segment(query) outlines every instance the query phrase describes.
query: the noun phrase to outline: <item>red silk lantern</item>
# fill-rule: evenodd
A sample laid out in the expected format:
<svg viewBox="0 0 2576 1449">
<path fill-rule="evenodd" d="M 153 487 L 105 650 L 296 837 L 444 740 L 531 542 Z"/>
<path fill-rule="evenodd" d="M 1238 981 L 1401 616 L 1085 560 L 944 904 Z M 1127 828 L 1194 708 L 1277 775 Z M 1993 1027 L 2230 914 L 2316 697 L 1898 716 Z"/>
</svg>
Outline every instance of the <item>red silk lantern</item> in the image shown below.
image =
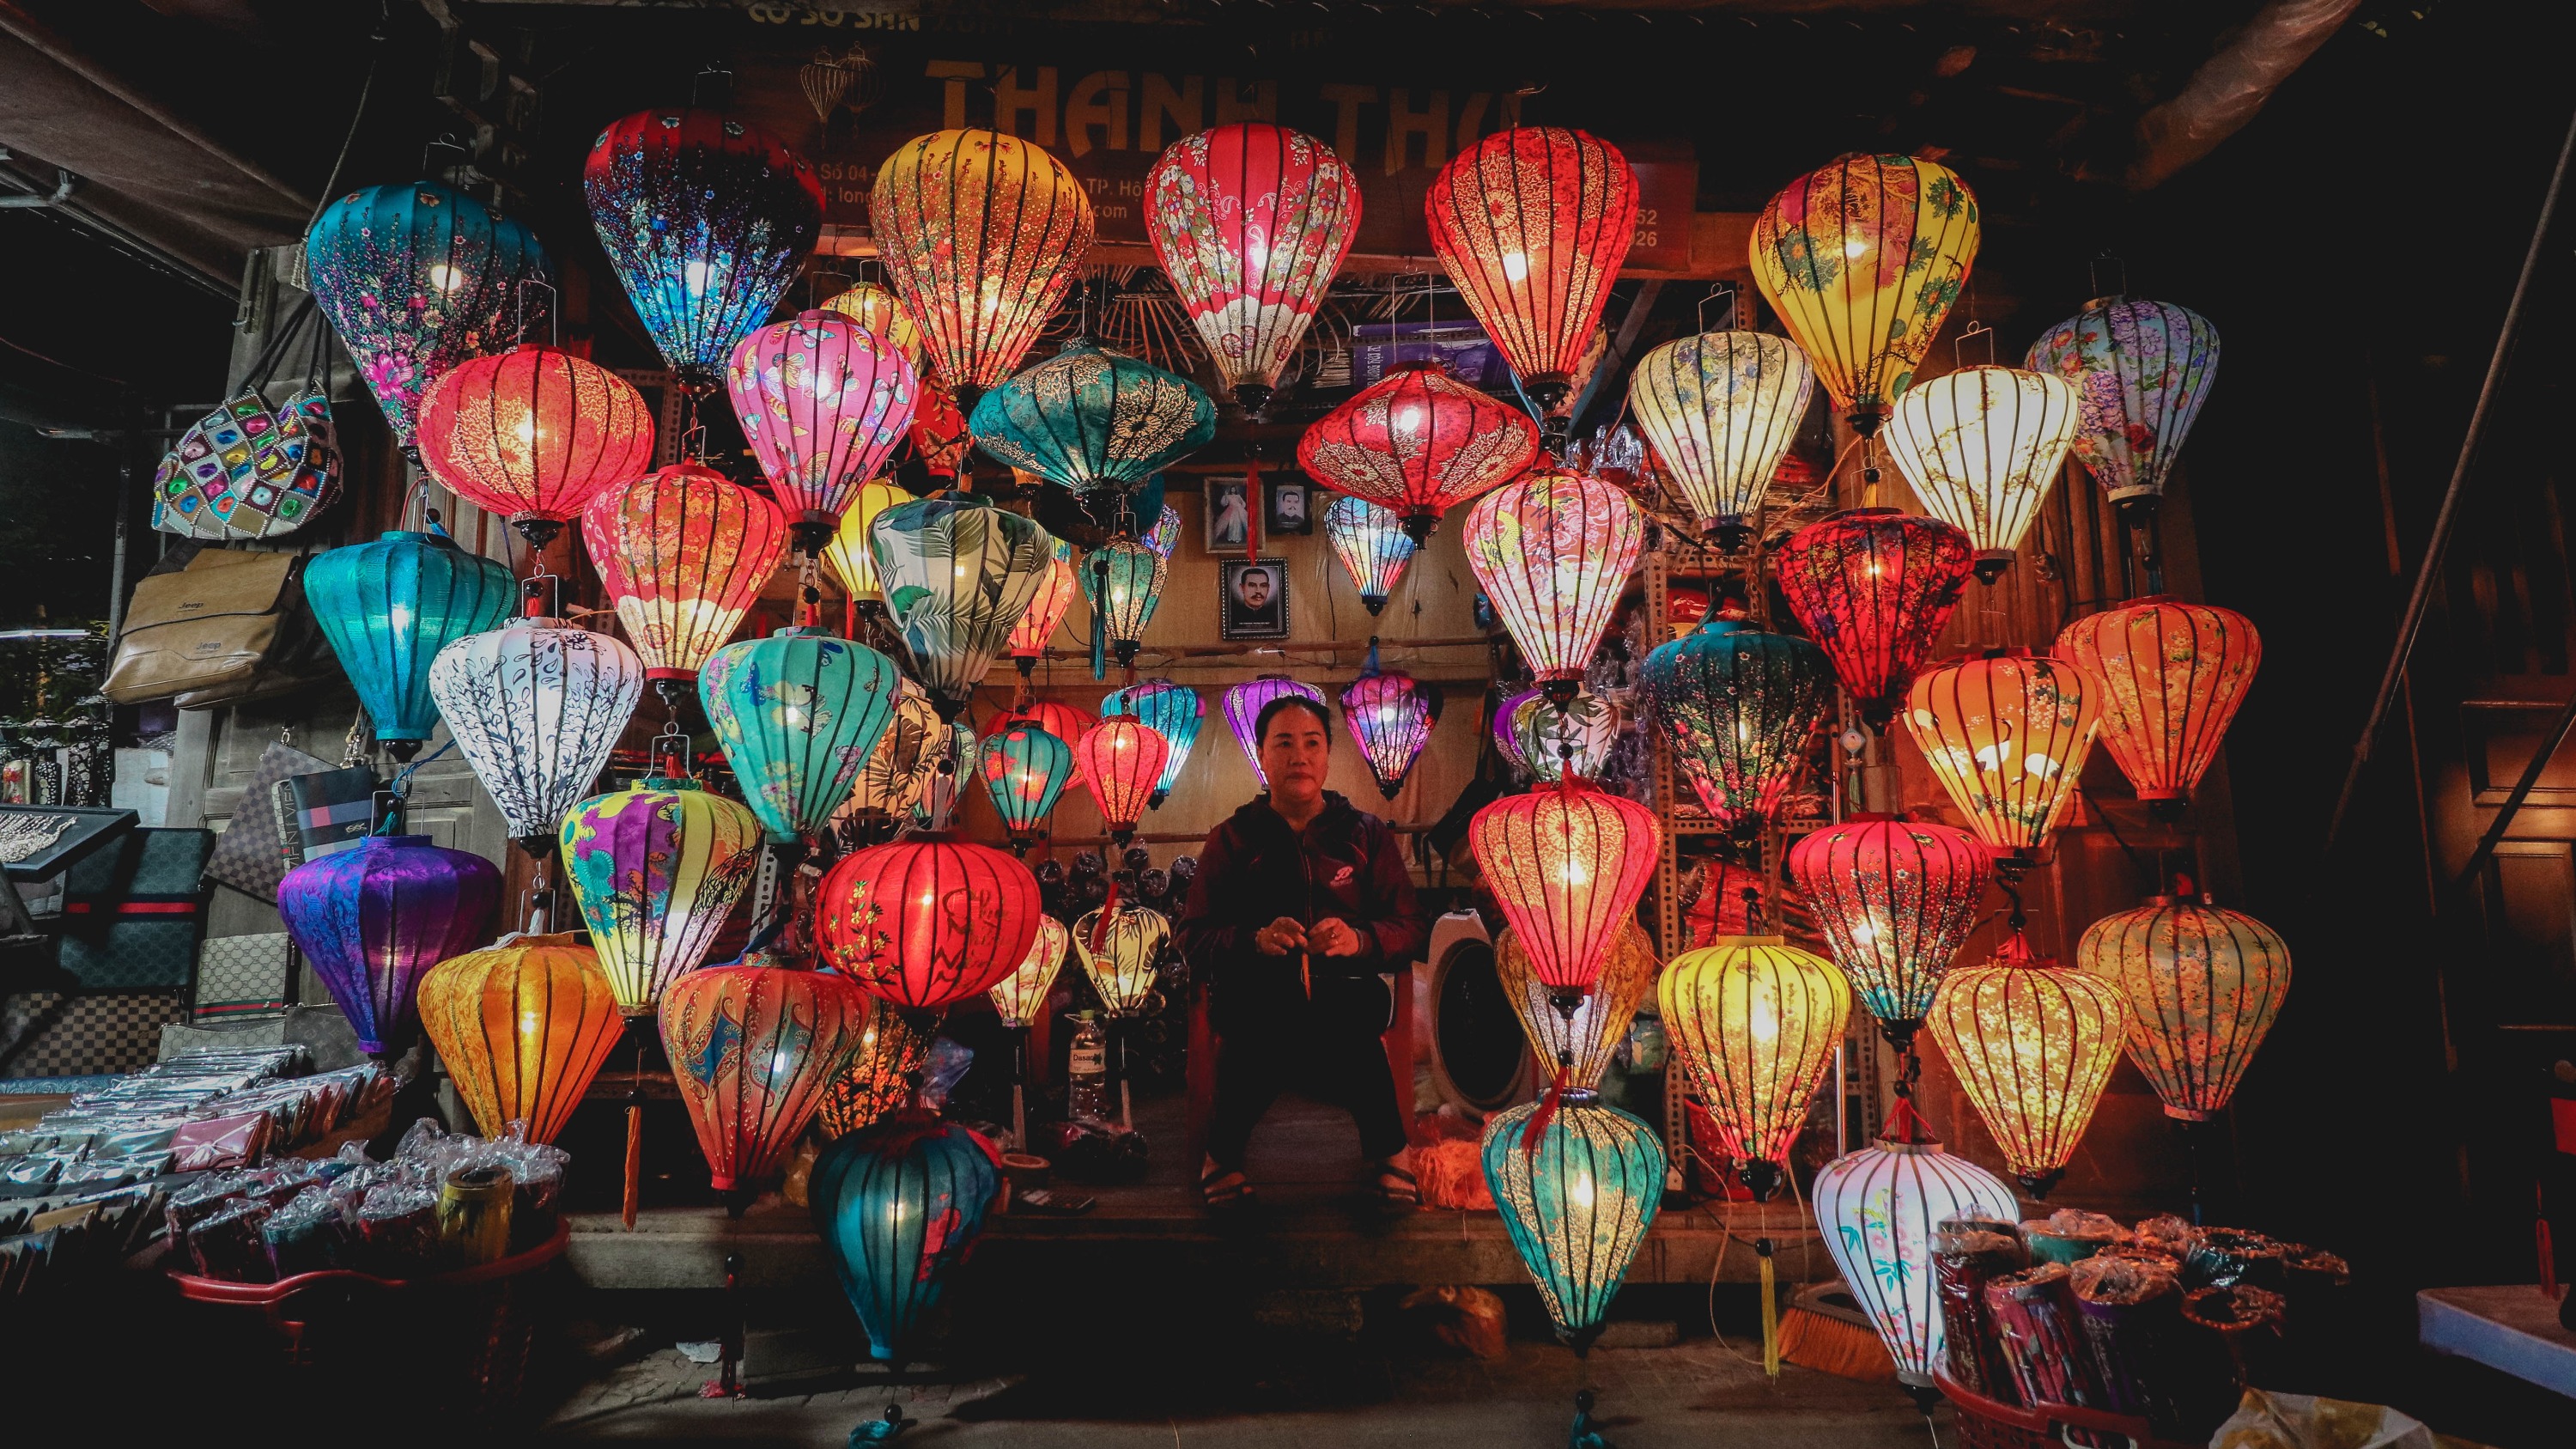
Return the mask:
<svg viewBox="0 0 2576 1449">
<path fill-rule="evenodd" d="M 1989 854 L 1970 833 L 1943 824 L 1910 822 L 1892 815 L 1856 815 L 1803 836 L 1788 852 L 1785 864 L 1823 934 L 1833 958 L 1850 979 L 1884 1035 L 1901 1052 L 1908 1049 L 1946 969 L 1973 928 L 1993 867 Z"/>
<path fill-rule="evenodd" d="M 1559 469 L 1537 471 L 1484 497 L 1470 510 L 1464 533 L 1469 564 L 1527 663 L 1552 700 L 1562 704 L 1573 699 L 1641 551 L 1644 533 L 1643 514 L 1622 490 L 1597 478 Z"/>
<path fill-rule="evenodd" d="M 1789 536 L 1776 555 L 1776 576 L 1794 614 L 1830 659 L 1841 682 L 1872 727 L 1883 728 L 1955 606 L 1974 565 L 1975 549 L 1966 533 L 1940 521 L 1881 507 L 1841 510 Z"/>
<path fill-rule="evenodd" d="M 1490 135 L 1452 158 L 1426 190 L 1425 207 L 1433 249 L 1470 308 L 1544 414 L 1556 418 L 1570 398 L 1575 374 L 1634 236 L 1638 188 L 1635 174 L 1618 149 L 1578 129 L 1516 126 Z"/>
<path fill-rule="evenodd" d="M 861 850 L 843 858 L 822 880 L 818 897 L 818 942 L 821 958 L 872 995 L 902 1009 L 935 1009 L 986 991 L 1025 960 L 1043 914 L 1037 882 L 1025 864 L 1003 851 L 957 840 L 947 832 L 916 832 L 901 840 Z"/>
<path fill-rule="evenodd" d="M 950 385 L 933 374 L 923 374 L 916 409 L 908 434 L 911 444 L 927 471 L 935 477 L 953 480 L 974 439 Z"/>
<path fill-rule="evenodd" d="M 699 463 L 684 461 L 598 496 L 582 514 L 583 539 L 650 680 L 691 681 L 705 660 L 728 641 L 777 567 L 786 543 L 786 523 L 775 504 Z"/>
<path fill-rule="evenodd" d="M 1103 719 L 1084 732 L 1073 744 L 1078 777 L 1092 796 L 1115 844 L 1125 846 L 1157 787 L 1169 755 L 1169 743 L 1161 733 L 1134 717 L 1121 715 Z"/>
<path fill-rule="evenodd" d="M 2026 862 L 2036 857 L 2070 801 L 2098 725 L 2100 686 L 2069 662 L 2021 649 L 2000 649 L 1949 662 L 1920 674 L 1909 692 L 1903 719 L 1931 769 L 1989 850 L 2008 861 Z"/>
<path fill-rule="evenodd" d="M 1029 606 L 1009 635 L 1006 647 L 1023 679 L 1029 679 L 1081 588 L 1071 544 L 1059 538 L 1053 544 L 1048 570 Z"/>
<path fill-rule="evenodd" d="M 1051 700 L 1034 700 L 1014 707 L 995 716 L 984 728 L 987 735 L 1000 734 L 1019 722 L 1033 724 L 1072 746 L 1099 722 L 1099 717 L 1078 707 Z M 1081 773 L 1077 751 L 1076 775 Z"/>
<path fill-rule="evenodd" d="M 1523 413 L 1427 365 L 1403 365 L 1308 427 L 1296 450 L 1300 469 L 1326 486 L 1400 514 L 1406 534 L 1419 544 L 1429 537 L 1442 512 L 1491 491 L 1527 469 L 1538 453 L 1539 434 Z"/>
<path fill-rule="evenodd" d="M 1650 810 L 1633 801 L 1571 781 L 1499 800 L 1478 811 L 1470 823 L 1470 843 L 1484 878 L 1530 958 L 1533 972 L 1563 1010 L 1591 988 L 1623 924 L 1629 921 L 1661 855 L 1660 831 Z"/>
<path fill-rule="evenodd" d="M 717 1191 L 746 1190 L 770 1176 L 821 1106 L 827 1088 L 859 1048 L 871 1005 L 852 980 L 834 973 L 731 964 L 688 973 L 666 988 L 658 1009 L 660 1035 Z"/>
<path fill-rule="evenodd" d="M 2151 597 L 2074 621 L 2059 634 L 2059 652 L 2103 682 L 2101 739 L 2141 799 L 2163 814 L 2177 814 L 2209 767 L 2261 660 L 2260 638 L 2249 619 L 2229 609 Z"/>
<path fill-rule="evenodd" d="M 910 426 L 919 384 L 912 364 L 895 345 L 836 311 L 809 311 L 753 331 L 733 349 L 727 374 L 727 390 L 749 445 L 805 553 L 817 552 L 866 481 L 879 475 Z"/>
<path fill-rule="evenodd" d="M 1394 800 L 1428 742 L 1433 725 L 1428 691 L 1405 672 L 1364 672 L 1340 696 L 1347 728 L 1386 799 Z"/>
<path fill-rule="evenodd" d="M 469 360 L 437 378 L 421 400 L 416 434 L 422 463 L 441 483 L 464 500 L 507 517 L 536 548 L 544 548 L 568 521 L 604 490 L 648 472 L 654 447 L 653 419 L 640 392 L 614 372 L 555 348 L 524 344 L 509 353 Z"/>
</svg>

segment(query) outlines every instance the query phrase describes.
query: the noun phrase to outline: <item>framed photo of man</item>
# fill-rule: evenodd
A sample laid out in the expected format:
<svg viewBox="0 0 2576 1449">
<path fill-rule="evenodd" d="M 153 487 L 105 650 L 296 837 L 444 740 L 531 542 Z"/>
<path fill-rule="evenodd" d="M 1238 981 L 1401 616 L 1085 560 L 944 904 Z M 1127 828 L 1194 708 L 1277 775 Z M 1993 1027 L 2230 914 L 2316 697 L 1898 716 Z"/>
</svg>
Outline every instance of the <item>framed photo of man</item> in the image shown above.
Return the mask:
<svg viewBox="0 0 2576 1449">
<path fill-rule="evenodd" d="M 1301 481 L 1281 481 L 1269 485 L 1269 509 L 1267 525 L 1272 535 L 1310 535 L 1313 529 L 1309 486 Z"/>
<path fill-rule="evenodd" d="M 1291 616 L 1288 592 L 1288 574 L 1283 560 L 1275 558 L 1241 559 L 1224 560 L 1220 565 L 1220 633 L 1226 641 L 1284 639 L 1289 637 Z"/>
<path fill-rule="evenodd" d="M 1241 554 L 1246 550 L 1253 521 L 1261 501 L 1253 483 L 1244 476 L 1209 476 L 1203 481 L 1204 517 L 1204 547 L 1210 555 Z"/>
</svg>

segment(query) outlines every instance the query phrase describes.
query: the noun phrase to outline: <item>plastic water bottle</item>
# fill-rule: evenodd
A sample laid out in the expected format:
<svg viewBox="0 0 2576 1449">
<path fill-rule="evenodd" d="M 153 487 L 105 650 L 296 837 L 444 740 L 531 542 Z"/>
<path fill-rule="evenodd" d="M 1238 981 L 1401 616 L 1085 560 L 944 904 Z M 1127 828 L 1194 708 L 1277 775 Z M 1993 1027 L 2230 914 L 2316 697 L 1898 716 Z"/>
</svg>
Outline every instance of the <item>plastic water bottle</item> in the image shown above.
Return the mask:
<svg viewBox="0 0 2576 1449">
<path fill-rule="evenodd" d="M 1075 1120 L 1106 1120 L 1107 1033 L 1096 1013 L 1087 1010 L 1076 1014 L 1078 1026 L 1068 1052 L 1069 1114 Z"/>
</svg>

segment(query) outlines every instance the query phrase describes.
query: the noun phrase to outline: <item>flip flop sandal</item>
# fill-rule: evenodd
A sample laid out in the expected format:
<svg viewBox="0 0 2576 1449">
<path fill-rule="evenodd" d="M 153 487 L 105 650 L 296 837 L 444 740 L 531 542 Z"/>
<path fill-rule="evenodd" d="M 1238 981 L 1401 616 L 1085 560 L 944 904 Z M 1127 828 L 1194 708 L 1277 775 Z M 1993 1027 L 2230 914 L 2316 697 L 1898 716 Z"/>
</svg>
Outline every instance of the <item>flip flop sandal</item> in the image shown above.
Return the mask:
<svg viewBox="0 0 2576 1449">
<path fill-rule="evenodd" d="M 1255 1196 L 1254 1190 L 1239 1169 L 1222 1169 L 1202 1175 L 1199 1183 L 1203 1204 L 1208 1210 L 1217 1211 L 1242 1206 Z"/>
<path fill-rule="evenodd" d="M 1420 1206 L 1419 1180 L 1408 1170 L 1391 1166 L 1381 1166 L 1377 1173 L 1377 1192 L 1382 1202 L 1389 1207 L 1416 1208 Z"/>
</svg>

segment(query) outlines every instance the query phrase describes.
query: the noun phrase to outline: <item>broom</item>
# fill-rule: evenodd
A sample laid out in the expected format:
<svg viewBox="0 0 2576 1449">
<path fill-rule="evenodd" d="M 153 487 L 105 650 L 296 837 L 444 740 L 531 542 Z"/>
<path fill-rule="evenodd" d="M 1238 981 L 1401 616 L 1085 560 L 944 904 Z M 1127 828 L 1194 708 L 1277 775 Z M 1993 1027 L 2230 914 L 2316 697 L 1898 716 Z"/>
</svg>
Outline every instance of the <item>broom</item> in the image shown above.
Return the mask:
<svg viewBox="0 0 2576 1449">
<path fill-rule="evenodd" d="M 1796 1293 L 1780 1324 L 1780 1356 L 1787 1361 L 1830 1374 L 1864 1382 L 1896 1382 L 1896 1365 L 1845 1285 L 1836 1281 L 1805 1286 Z"/>
</svg>

